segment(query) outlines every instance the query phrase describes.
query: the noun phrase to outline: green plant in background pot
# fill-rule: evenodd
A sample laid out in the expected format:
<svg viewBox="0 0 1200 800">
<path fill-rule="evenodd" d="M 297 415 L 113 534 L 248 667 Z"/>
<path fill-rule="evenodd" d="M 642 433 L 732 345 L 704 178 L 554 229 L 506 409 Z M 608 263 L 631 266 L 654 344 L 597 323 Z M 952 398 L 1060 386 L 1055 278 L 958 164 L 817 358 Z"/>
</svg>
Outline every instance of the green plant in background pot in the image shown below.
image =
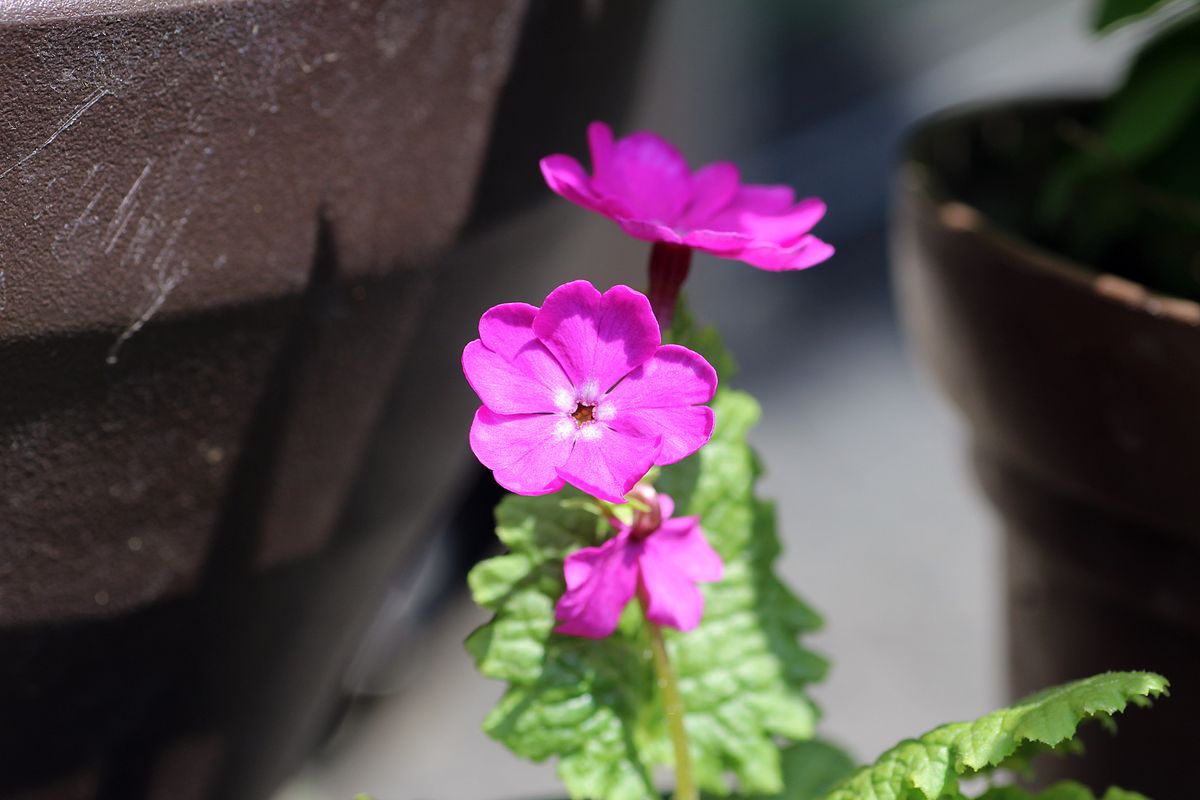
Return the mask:
<svg viewBox="0 0 1200 800">
<path fill-rule="evenodd" d="M 1108 0 L 1099 6 L 1095 26 L 1101 33 L 1140 20 L 1158 27 L 1131 65 L 1125 81 L 1094 115 L 1084 120 L 1064 121 L 1058 131 L 1064 152 L 1033 211 L 1030 228 L 1037 240 L 1079 261 L 1171 294 L 1200 301 L 1200 24 L 1200 7 L 1193 2 L 1171 4 L 1162 0 Z"/>
</svg>

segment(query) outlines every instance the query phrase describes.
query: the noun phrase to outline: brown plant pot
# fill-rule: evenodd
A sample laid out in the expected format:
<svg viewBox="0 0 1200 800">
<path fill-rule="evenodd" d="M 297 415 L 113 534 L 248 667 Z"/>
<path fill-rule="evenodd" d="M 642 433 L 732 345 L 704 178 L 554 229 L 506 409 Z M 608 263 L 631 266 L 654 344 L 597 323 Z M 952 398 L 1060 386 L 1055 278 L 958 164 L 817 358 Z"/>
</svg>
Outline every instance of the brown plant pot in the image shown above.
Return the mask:
<svg viewBox="0 0 1200 800">
<path fill-rule="evenodd" d="M 239 800 L 264 797 L 323 734 L 358 637 L 404 550 L 423 537 L 430 509 L 447 499 L 462 464 L 452 427 L 434 424 L 446 385 L 413 393 L 391 379 L 413 363 L 412 342 L 431 298 L 432 264 L 455 240 L 467 212 L 522 17 L 524 0 L 244 0 L 234 3 L 212 0 L 3 4 L 0 16 L 0 534 L 0 797 L 9 800 Z M 373 431 L 388 417 L 392 448 L 380 452 Z M 372 461 L 372 482 L 357 481 L 363 461 Z"/>
<path fill-rule="evenodd" d="M 1051 128 L 1063 105 L 1047 101 L 975 110 L 931 121 L 913 135 L 899 177 L 893 229 L 893 263 L 903 315 L 915 345 L 970 425 L 973 461 L 984 491 L 1000 512 L 1006 538 L 1010 685 L 1014 696 L 1112 668 L 1157 670 L 1172 679 L 1171 696 L 1152 711 L 1129 711 L 1118 719 L 1119 737 L 1092 729 L 1084 758 L 1042 763 L 1041 779 L 1071 775 L 1100 788 L 1114 783 L 1162 800 L 1191 797 L 1200 714 L 1200 305 L 1157 295 L 1139 285 L 1090 270 L 1000 229 L 966 199 L 984 182 L 1012 203 L 1035 203 L 1033 191 L 1002 168 Z"/>
</svg>

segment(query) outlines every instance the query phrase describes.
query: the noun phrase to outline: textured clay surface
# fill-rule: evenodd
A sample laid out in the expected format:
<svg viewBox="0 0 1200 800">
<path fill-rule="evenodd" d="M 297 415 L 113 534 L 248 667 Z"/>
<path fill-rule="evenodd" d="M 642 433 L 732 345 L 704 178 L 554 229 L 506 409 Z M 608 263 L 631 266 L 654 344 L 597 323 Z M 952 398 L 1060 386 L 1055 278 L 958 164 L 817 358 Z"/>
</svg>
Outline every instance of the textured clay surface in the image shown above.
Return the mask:
<svg viewBox="0 0 1200 800">
<path fill-rule="evenodd" d="M 0 13 L 0 191 L 3 197 L 0 340 L 107 326 L 125 329 L 158 316 L 268 297 L 303 288 L 312 258 L 319 207 L 337 231 L 342 275 L 355 276 L 423 262 L 451 237 L 469 201 L 492 106 L 520 19 L 518 2 L 383 0 L 185 4 L 173 10 L 21 24 Z"/>
<path fill-rule="evenodd" d="M 5 208 L 0 230 L 0 432 L 5 511 L 0 524 L 0 622 L 117 611 L 169 590 L 187 588 L 200 565 L 217 502 L 291 310 L 250 313 L 244 325 L 215 321 L 201 334 L 147 348 L 140 341 L 177 335 L 152 323 L 298 294 L 310 280 L 320 216 L 336 234 L 337 281 L 417 267 L 449 242 L 468 205 L 494 99 L 519 20 L 517 3 L 383 2 L 187 4 L 174 10 L 22 24 L 0 15 L 0 192 Z M 289 446 L 306 450 L 317 473 L 289 476 L 278 492 L 312 501 L 283 508 L 265 558 L 311 547 L 329 527 L 339 493 L 313 491 L 343 478 L 373 414 L 355 379 L 371 377 L 362 370 L 328 389 L 343 392 L 339 425 L 319 424 L 310 399 L 294 423 L 314 433 Z M 366 296 L 356 302 L 375 322 L 352 322 L 360 339 L 325 343 L 317 359 L 347 365 L 344 349 L 384 346 L 406 320 Z M 89 568 L 139 574 L 137 585 L 86 580 Z"/>
</svg>

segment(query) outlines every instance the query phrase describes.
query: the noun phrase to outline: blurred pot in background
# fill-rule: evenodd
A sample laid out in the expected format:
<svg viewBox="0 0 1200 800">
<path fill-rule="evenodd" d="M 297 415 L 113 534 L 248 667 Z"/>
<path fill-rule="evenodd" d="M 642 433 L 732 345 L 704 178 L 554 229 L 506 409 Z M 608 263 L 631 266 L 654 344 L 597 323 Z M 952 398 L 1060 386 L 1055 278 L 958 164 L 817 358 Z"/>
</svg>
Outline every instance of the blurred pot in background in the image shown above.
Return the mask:
<svg viewBox="0 0 1200 800">
<path fill-rule="evenodd" d="M 1079 775 L 1099 789 L 1111 784 L 1137 787 L 1153 797 L 1184 797 L 1191 768 L 1181 757 L 1194 741 L 1194 720 L 1200 709 L 1200 500 L 1200 272 L 1200 151 L 1200 66 L 1195 58 L 1200 12 L 1174 20 L 1142 50 L 1122 88 L 1107 102 L 1044 101 L 968 111 L 926 123 L 911 138 L 899 181 L 893 233 L 894 268 L 903 311 L 912 336 L 944 388 L 970 421 L 975 467 L 985 491 L 1001 512 L 1006 533 L 1011 691 L 1015 694 L 1107 669 L 1152 668 L 1172 677 L 1172 699 L 1149 719 L 1122 719 L 1120 740 L 1094 731 L 1084 761 L 1046 765 L 1040 776 Z M 1102 3 L 1098 25 L 1111 27 L 1155 3 Z"/>
</svg>

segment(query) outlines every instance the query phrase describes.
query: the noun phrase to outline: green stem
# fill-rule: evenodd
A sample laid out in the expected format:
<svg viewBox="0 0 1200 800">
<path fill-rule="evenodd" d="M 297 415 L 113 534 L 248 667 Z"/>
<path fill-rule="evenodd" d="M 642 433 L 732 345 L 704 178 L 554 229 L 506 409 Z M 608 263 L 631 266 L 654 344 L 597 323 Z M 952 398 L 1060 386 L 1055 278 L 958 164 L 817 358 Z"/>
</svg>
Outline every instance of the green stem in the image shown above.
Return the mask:
<svg viewBox="0 0 1200 800">
<path fill-rule="evenodd" d="M 649 632 L 655 670 L 659 687 L 663 694 L 668 731 L 674 748 L 676 780 L 674 800 L 699 800 L 698 790 L 694 781 L 689 743 L 684 723 L 684 708 L 674 672 L 670 663 L 661 628 L 647 619 L 646 624 Z"/>
</svg>

